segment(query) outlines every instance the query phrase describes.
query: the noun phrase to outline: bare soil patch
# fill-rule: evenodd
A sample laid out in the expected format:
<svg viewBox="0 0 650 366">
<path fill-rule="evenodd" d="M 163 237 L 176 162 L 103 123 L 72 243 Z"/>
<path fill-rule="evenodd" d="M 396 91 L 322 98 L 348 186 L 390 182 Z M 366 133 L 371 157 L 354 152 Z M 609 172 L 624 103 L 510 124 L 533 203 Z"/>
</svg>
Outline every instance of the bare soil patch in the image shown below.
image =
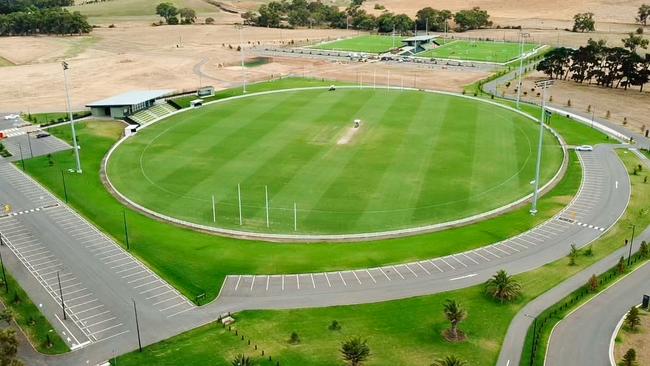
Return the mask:
<svg viewBox="0 0 650 366">
<path fill-rule="evenodd" d="M 347 130 L 343 136 L 337 141 L 337 145 L 347 145 L 361 129 L 361 126 L 357 128 L 352 127 Z"/>
<path fill-rule="evenodd" d="M 650 316 L 645 312 L 641 310 L 641 324 L 637 330 L 633 332 L 622 328 L 617 337 L 621 340 L 615 344 L 615 357 L 616 361 L 620 361 L 628 349 L 632 348 L 636 351 L 637 359 L 637 363 L 640 365 L 650 365 Z"/>
<path fill-rule="evenodd" d="M 604 88 L 596 85 L 580 84 L 570 81 L 558 80 L 546 94 L 551 98 L 551 104 L 583 114 L 590 114 L 597 118 L 604 118 L 613 123 L 623 125 L 633 131 L 641 133 L 650 127 L 650 116 L 647 109 L 650 104 L 650 85 L 646 85 L 644 92 L 639 92 L 638 86 L 627 90 L 621 89 Z M 537 96 L 539 90 L 533 91 L 535 81 L 546 78 L 544 74 L 536 71 L 524 79 L 522 91 L 528 93 L 521 99 L 540 103 L 541 97 Z M 507 96 L 516 97 L 516 81 L 512 81 L 510 87 L 500 86 L 499 91 Z"/>
</svg>

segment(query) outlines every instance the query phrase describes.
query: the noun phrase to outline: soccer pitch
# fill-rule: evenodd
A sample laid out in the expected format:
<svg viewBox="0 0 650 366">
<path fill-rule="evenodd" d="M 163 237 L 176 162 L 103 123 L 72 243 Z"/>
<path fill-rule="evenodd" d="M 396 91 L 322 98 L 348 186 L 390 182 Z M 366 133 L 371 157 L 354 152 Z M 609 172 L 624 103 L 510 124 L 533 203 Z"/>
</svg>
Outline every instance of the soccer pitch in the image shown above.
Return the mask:
<svg viewBox="0 0 650 366">
<path fill-rule="evenodd" d="M 108 164 L 108 175 L 118 190 L 145 207 L 176 218 L 211 226 L 259 232 L 294 233 L 294 224 L 298 233 L 319 233 L 334 234 L 389 230 L 448 221 L 499 207 L 532 192 L 538 125 L 515 112 L 490 104 L 456 96 L 411 91 L 359 89 L 320 90 L 292 91 L 234 99 L 176 115 L 142 130 L 117 148 Z M 562 152 L 556 139 L 547 133 L 544 148 L 543 181 L 549 181 L 561 164 Z M 239 220 L 238 184 L 241 192 L 242 226 Z M 267 229 L 266 194 L 268 190 L 269 225 Z M 355 119 L 362 120 L 359 128 L 352 127 Z M 216 203 L 213 212 L 212 195 Z"/>
<path fill-rule="evenodd" d="M 368 35 L 366 36 L 360 36 L 316 45 L 312 47 L 317 49 L 339 51 L 360 52 L 367 53 L 383 53 L 402 46 L 402 41 L 403 37 L 397 36 L 394 37 L 390 36 Z"/>
<path fill-rule="evenodd" d="M 451 59 L 503 63 L 516 59 L 520 56 L 520 46 L 518 43 L 485 41 L 476 41 L 456 40 L 444 44 L 437 48 L 422 52 L 416 55 L 419 57 Z M 524 53 L 532 51 L 536 48 L 536 44 L 524 44 Z"/>
</svg>

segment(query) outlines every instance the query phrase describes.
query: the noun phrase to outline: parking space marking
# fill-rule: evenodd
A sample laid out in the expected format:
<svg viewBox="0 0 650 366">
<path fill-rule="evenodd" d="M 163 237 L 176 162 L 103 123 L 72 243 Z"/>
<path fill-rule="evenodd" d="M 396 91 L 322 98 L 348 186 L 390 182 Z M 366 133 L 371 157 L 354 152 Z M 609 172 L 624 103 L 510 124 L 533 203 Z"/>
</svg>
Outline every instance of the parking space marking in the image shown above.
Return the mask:
<svg viewBox="0 0 650 366">
<path fill-rule="evenodd" d="M 455 270 L 456 268 L 450 264 L 446 261 L 445 262 L 444 258 L 439 258 L 442 262 L 449 266 L 452 270 Z"/>
</svg>

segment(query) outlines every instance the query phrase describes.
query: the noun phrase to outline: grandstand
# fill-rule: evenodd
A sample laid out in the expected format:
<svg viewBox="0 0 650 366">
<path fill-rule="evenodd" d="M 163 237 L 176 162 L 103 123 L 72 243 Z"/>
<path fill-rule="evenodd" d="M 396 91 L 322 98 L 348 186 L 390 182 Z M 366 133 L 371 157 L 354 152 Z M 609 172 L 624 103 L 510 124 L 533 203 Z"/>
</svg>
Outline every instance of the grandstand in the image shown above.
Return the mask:
<svg viewBox="0 0 650 366">
<path fill-rule="evenodd" d="M 128 117 L 133 121 L 141 125 L 145 125 L 155 120 L 163 117 L 170 114 L 177 109 L 171 105 L 167 103 L 162 104 L 157 104 L 147 109 L 138 112 Z"/>
</svg>

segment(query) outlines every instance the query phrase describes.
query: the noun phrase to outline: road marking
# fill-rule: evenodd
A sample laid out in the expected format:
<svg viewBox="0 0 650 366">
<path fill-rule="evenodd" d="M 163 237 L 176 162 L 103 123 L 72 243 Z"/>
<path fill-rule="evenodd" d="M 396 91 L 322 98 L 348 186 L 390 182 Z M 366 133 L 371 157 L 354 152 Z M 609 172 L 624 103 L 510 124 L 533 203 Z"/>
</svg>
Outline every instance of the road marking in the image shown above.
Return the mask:
<svg viewBox="0 0 650 366">
<path fill-rule="evenodd" d="M 418 275 L 410 268 L 408 264 L 403 264 L 402 266 L 406 267 L 417 279 Z"/>
<path fill-rule="evenodd" d="M 265 291 L 267 291 L 268 293 L 269 288 L 270 278 L 271 277 L 267 275 L 266 278 L 267 276 L 266 281 L 266 286 Z"/>
<path fill-rule="evenodd" d="M 300 275 L 296 274 L 297 288 L 299 291 L 300 289 L 300 281 L 299 276 Z"/>
<path fill-rule="evenodd" d="M 503 242 L 499 245 L 502 245 L 516 252 L 520 252 L 521 251 L 517 249 L 510 246 L 506 244 L 504 243 L 506 242 Z"/>
<path fill-rule="evenodd" d="M 281 277 L 281 291 L 284 291 L 285 287 L 285 277 L 283 274 Z"/>
<path fill-rule="evenodd" d="M 488 262 L 491 260 L 489 259 L 488 258 L 484 256 L 479 253 L 478 252 L 477 250 L 473 250 L 472 252 L 483 259 Z"/>
<path fill-rule="evenodd" d="M 254 285 L 256 277 L 257 276 L 253 275 L 252 281 L 251 283 L 250 290 L 252 293 Z"/>
<path fill-rule="evenodd" d="M 379 269 L 381 273 L 383 273 L 386 278 L 390 281 L 392 281 L 390 277 L 385 273 L 381 267 L 377 268 Z"/>
<path fill-rule="evenodd" d="M 331 283 L 327 275 L 327 273 L 323 273 L 327 281 L 329 287 L 331 288 Z"/>
<path fill-rule="evenodd" d="M 235 286 L 234 291 L 237 291 L 242 277 L 240 274 L 240 277 L 239 275 Z"/>
<path fill-rule="evenodd" d="M 468 266 L 463 262 L 459 260 L 459 259 L 452 255 L 453 256 L 449 256 L 452 258 L 462 265 L 466 268 Z"/>
<path fill-rule="evenodd" d="M 443 272 L 445 272 L 431 260 L 428 260 L 429 264 L 430 263 L 442 273 Z"/>
<path fill-rule="evenodd" d="M 480 264 L 477 261 L 470 257 L 468 255 L 464 253 L 461 253 L 459 254 L 465 257 L 475 263 L 476 264 Z"/>
<path fill-rule="evenodd" d="M 355 271 L 350 271 L 352 274 L 353 272 L 353 274 L 360 285 L 362 284 L 362 283 L 357 275 Z"/>
<path fill-rule="evenodd" d="M 430 271 L 427 270 L 420 262 L 416 262 L 422 270 L 426 272 L 429 275 L 431 275 Z"/>
<path fill-rule="evenodd" d="M 347 284 L 342 275 L 342 272 L 338 272 L 339 275 L 345 287 L 347 287 Z"/>
<path fill-rule="evenodd" d="M 374 283 L 376 284 L 377 283 L 375 279 L 372 275 L 368 269 L 365 270 L 366 272 L 369 276 L 373 282 Z"/>
<path fill-rule="evenodd" d="M 310 275 L 313 288 L 315 289 L 316 287 L 313 273 L 310 274 Z"/>
<path fill-rule="evenodd" d="M 470 278 L 475 276 L 478 274 L 471 274 L 467 275 L 459 277 L 451 278 L 450 281 L 453 281 L 463 279 Z"/>
<path fill-rule="evenodd" d="M 446 261 L 445 262 L 444 258 L 439 258 L 440 260 L 446 264 L 453 270 L 455 270 L 455 267 L 450 264 Z"/>
<path fill-rule="evenodd" d="M 391 266 L 392 269 L 403 279 L 405 279 L 405 277 L 399 272 L 395 266 Z"/>
</svg>

